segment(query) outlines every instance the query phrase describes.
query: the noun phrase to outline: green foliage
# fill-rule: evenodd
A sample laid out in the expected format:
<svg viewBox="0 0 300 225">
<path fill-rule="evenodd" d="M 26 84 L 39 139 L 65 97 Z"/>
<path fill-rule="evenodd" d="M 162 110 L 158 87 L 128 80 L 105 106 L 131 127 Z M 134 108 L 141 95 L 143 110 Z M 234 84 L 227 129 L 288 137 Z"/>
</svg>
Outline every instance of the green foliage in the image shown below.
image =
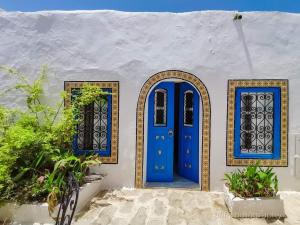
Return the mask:
<svg viewBox="0 0 300 225">
<path fill-rule="evenodd" d="M 228 186 L 230 191 L 236 196 L 244 198 L 251 197 L 270 197 L 275 196 L 278 191 L 278 180 L 277 176 L 270 167 L 265 169 L 262 168 L 257 165 L 252 166 L 248 166 L 243 170 L 237 170 L 236 172 L 226 173 L 225 176 L 226 185 Z"/>
<path fill-rule="evenodd" d="M 47 75 L 47 68 L 43 67 L 35 81 L 29 82 L 26 77 L 16 70 L 0 66 L 0 70 L 5 71 L 8 75 L 17 80 L 15 86 L 4 91 L 3 95 L 10 91 L 19 91 L 24 95 L 27 108 L 23 110 L 10 109 L 4 106 L 0 106 L 0 201 L 15 201 L 20 202 L 45 201 L 48 199 L 49 206 L 55 206 L 60 195 L 66 184 L 66 174 L 71 170 L 81 185 L 83 181 L 83 178 L 88 171 L 89 166 L 101 163 L 98 157 L 94 155 L 86 155 L 78 157 L 72 154 L 71 146 L 72 140 L 76 130 L 76 126 L 79 122 L 76 115 L 82 107 L 96 101 L 105 101 L 105 96 L 108 94 L 95 86 L 85 85 L 82 89 L 79 96 L 75 99 L 70 108 L 64 108 L 63 105 L 64 98 L 69 97 L 63 92 L 61 101 L 53 108 L 41 100 L 47 99 L 43 89 L 43 83 L 46 79 Z"/>
<path fill-rule="evenodd" d="M 90 85 L 85 83 L 79 93 L 72 105 L 72 112 L 73 117 L 78 118 L 79 112 L 81 108 L 90 104 L 94 102 L 95 101 L 106 101 L 107 99 L 107 95 L 111 95 L 110 94 L 109 92 L 106 92 L 96 86 Z"/>
</svg>

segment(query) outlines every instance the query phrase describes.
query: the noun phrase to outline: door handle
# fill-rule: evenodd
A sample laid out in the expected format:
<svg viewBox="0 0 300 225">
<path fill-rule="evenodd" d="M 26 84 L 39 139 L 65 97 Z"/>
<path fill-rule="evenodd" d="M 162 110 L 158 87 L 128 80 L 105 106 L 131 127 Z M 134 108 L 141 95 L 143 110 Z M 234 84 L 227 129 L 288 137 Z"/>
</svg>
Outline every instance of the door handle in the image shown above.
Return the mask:
<svg viewBox="0 0 300 225">
<path fill-rule="evenodd" d="M 172 129 L 169 129 L 168 132 L 169 137 L 173 137 L 174 133 Z"/>
</svg>

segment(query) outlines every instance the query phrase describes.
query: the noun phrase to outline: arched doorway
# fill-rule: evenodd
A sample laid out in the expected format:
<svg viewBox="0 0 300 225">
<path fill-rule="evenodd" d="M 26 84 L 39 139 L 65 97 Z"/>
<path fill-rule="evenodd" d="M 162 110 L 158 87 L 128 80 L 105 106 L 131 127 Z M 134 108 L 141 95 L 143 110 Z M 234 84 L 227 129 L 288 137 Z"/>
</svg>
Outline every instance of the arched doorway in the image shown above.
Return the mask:
<svg viewBox="0 0 300 225">
<path fill-rule="evenodd" d="M 150 89 L 156 84 L 161 81 L 168 79 L 179 79 L 188 82 L 193 85 L 200 94 L 202 101 L 202 110 L 201 123 L 200 121 L 202 133 L 201 150 L 200 155 L 201 153 L 201 182 L 200 186 L 201 190 L 208 191 L 209 189 L 209 163 L 210 141 L 210 102 L 208 93 L 206 88 L 199 78 L 189 73 L 181 71 L 175 71 L 164 71 L 156 74 L 149 78 L 145 83 L 142 88 L 138 99 L 137 110 L 137 123 L 136 146 L 136 162 L 135 181 L 135 185 L 137 188 L 141 188 L 144 186 L 143 179 L 144 169 L 143 165 L 144 155 L 144 126 L 146 118 L 144 118 L 145 105 Z"/>
</svg>

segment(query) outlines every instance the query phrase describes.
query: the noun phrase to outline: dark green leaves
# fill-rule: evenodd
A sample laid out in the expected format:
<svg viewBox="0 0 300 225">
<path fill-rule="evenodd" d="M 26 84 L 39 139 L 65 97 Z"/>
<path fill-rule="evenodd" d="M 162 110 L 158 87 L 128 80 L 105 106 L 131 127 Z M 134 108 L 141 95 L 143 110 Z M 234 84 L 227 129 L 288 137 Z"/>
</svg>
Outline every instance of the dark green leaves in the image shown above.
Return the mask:
<svg viewBox="0 0 300 225">
<path fill-rule="evenodd" d="M 265 169 L 256 165 L 252 166 L 249 166 L 242 170 L 238 170 L 238 171 L 225 174 L 225 178 L 226 184 L 229 188 L 231 192 L 233 192 L 235 196 L 242 197 L 242 198 L 249 197 L 270 197 L 275 196 L 278 190 L 278 179 L 274 172 L 272 168 L 267 168 Z"/>
</svg>

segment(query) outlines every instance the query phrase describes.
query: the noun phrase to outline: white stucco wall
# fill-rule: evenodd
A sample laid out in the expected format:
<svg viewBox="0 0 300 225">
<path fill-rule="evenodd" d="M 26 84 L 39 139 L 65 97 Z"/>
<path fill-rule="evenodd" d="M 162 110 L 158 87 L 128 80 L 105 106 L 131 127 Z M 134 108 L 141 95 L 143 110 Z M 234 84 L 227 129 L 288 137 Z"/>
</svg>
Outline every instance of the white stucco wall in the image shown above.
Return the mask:
<svg viewBox="0 0 300 225">
<path fill-rule="evenodd" d="M 49 100 L 54 103 L 63 87 L 63 82 L 67 80 L 120 80 L 120 122 L 119 163 L 115 165 L 103 165 L 100 170 L 108 173 L 103 187 L 134 187 L 135 157 L 136 106 L 139 92 L 143 84 L 151 75 L 164 70 L 175 69 L 189 72 L 199 77 L 207 87 L 211 102 L 211 171 L 210 176 L 211 190 L 221 190 L 223 173 L 235 168 L 226 166 L 226 131 L 227 79 L 267 79 L 282 78 L 289 79 L 289 168 L 275 168 L 279 175 L 281 190 L 300 190 L 300 180 L 294 173 L 296 169 L 300 178 L 300 160 L 296 168 L 294 164 L 295 144 L 293 133 L 300 133 L 300 14 L 294 14 L 274 12 L 255 12 L 243 13 L 242 21 L 232 21 L 234 12 L 208 11 L 176 14 L 172 13 L 129 13 L 110 11 L 91 11 L 18 13 L 0 12 L 0 64 L 15 67 L 30 75 L 39 70 L 41 64 L 48 64 L 50 71 L 47 86 Z M 20 104 L 21 98 L 12 94 L 0 102 L 14 106 Z M 6 76 L 1 75 L 0 89 L 6 88 L 12 81 Z"/>
</svg>

